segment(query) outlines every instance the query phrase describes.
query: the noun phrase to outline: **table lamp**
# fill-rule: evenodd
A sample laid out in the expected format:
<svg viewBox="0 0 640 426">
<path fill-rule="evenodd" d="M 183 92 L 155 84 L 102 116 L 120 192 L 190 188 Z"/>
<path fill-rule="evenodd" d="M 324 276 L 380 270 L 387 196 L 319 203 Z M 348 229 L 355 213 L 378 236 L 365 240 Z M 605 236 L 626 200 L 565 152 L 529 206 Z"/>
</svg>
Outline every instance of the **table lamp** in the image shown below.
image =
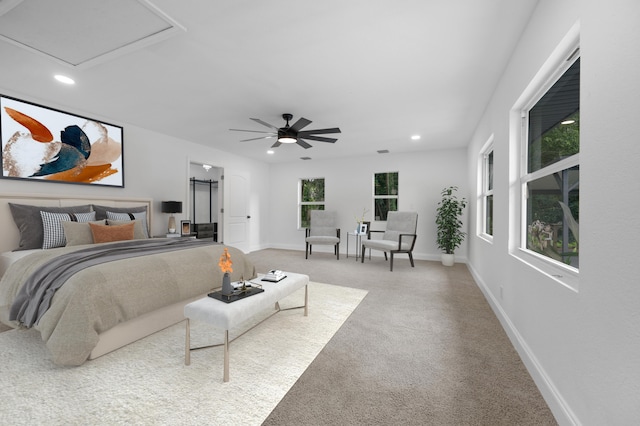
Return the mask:
<svg viewBox="0 0 640 426">
<path fill-rule="evenodd" d="M 176 232 L 176 223 L 174 213 L 182 213 L 182 202 L 176 201 L 162 201 L 161 208 L 162 213 L 170 213 L 168 225 L 168 232 L 172 234 Z"/>
</svg>

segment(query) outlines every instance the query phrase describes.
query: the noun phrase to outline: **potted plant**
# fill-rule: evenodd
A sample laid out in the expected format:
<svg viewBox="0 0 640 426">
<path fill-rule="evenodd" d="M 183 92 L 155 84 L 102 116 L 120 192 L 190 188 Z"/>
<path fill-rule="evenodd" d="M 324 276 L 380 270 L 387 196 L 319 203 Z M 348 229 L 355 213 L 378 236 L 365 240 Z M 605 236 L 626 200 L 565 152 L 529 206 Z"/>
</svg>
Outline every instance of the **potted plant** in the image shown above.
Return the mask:
<svg viewBox="0 0 640 426">
<path fill-rule="evenodd" d="M 443 251 L 442 256 L 442 264 L 446 266 L 452 266 L 454 263 L 454 253 L 456 248 L 460 246 L 466 236 L 465 232 L 461 231 L 462 223 L 460 219 L 467 204 L 466 198 L 458 199 L 455 193 L 458 188 L 454 186 L 451 186 L 441 191 L 442 199 L 438 204 L 436 217 L 437 233 L 437 245 Z"/>
</svg>

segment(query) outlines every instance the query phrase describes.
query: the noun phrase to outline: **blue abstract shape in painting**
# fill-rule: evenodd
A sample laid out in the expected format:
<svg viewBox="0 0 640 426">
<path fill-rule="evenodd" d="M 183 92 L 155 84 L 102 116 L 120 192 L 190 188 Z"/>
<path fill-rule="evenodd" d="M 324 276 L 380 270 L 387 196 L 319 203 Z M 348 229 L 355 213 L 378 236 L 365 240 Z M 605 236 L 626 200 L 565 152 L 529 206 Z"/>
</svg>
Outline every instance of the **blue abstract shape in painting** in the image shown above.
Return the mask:
<svg viewBox="0 0 640 426">
<path fill-rule="evenodd" d="M 61 143 L 69 145 L 77 149 L 84 157 L 86 159 L 88 158 L 91 151 L 91 144 L 88 137 L 85 133 L 78 125 L 72 125 L 67 127 L 61 131 Z"/>
<path fill-rule="evenodd" d="M 69 170 L 84 163 L 89 156 L 91 151 L 91 145 L 89 139 L 83 130 L 78 125 L 71 125 L 61 131 L 61 146 L 60 150 L 57 154 L 55 160 L 41 165 L 40 169 L 31 176 L 45 176 Z"/>
<path fill-rule="evenodd" d="M 82 153 L 74 147 L 64 144 L 62 144 L 60 150 L 57 155 L 55 160 L 51 162 L 42 165 L 39 171 L 38 171 L 31 176 L 44 176 L 61 172 L 71 169 L 84 163 L 86 160 Z"/>
</svg>

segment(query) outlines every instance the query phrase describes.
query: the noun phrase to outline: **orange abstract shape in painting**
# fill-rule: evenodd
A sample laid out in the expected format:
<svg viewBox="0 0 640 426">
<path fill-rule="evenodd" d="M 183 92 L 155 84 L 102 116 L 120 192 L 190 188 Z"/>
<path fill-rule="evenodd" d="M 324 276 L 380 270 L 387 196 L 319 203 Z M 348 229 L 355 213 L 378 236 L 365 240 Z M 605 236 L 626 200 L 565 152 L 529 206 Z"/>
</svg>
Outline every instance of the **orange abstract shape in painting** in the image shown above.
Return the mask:
<svg viewBox="0 0 640 426">
<path fill-rule="evenodd" d="M 90 166 L 80 166 L 58 173 L 46 176 L 45 179 L 50 180 L 55 180 L 68 182 L 87 183 L 91 183 L 102 179 L 118 172 L 118 170 L 111 168 L 111 164 L 104 164 L 106 165 Z"/>
<path fill-rule="evenodd" d="M 233 262 L 231 261 L 231 257 L 229 253 L 227 248 L 224 248 L 224 251 L 220 258 L 219 263 L 220 270 L 224 273 L 229 273 L 233 272 L 232 266 Z"/>
<path fill-rule="evenodd" d="M 42 124 L 38 121 L 29 116 L 11 108 L 5 107 L 7 114 L 16 121 L 28 129 L 31 134 L 33 140 L 44 143 L 53 141 L 53 136 L 47 127 Z"/>
</svg>

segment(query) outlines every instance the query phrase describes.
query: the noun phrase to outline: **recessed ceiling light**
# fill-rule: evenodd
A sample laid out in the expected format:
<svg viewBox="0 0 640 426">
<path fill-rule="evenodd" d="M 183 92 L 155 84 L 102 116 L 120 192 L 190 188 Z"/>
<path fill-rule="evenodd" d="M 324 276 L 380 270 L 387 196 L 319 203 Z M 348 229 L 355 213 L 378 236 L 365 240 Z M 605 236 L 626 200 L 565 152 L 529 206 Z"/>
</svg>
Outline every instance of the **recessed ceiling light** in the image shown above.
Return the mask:
<svg viewBox="0 0 640 426">
<path fill-rule="evenodd" d="M 272 155 L 274 154 L 274 151 L 273 150 L 269 150 L 268 149 L 267 154 Z"/>
<path fill-rule="evenodd" d="M 575 120 L 570 119 L 568 120 L 562 121 L 561 124 L 566 125 L 575 123 Z"/>
<path fill-rule="evenodd" d="M 65 84 L 71 85 L 75 84 L 75 81 L 69 77 L 62 75 L 58 75 L 60 74 L 54 76 L 54 78 L 58 81 Z"/>
<path fill-rule="evenodd" d="M 417 140 L 421 139 L 421 136 L 419 135 L 415 135 L 411 136 L 412 141 L 413 140 Z"/>
</svg>

